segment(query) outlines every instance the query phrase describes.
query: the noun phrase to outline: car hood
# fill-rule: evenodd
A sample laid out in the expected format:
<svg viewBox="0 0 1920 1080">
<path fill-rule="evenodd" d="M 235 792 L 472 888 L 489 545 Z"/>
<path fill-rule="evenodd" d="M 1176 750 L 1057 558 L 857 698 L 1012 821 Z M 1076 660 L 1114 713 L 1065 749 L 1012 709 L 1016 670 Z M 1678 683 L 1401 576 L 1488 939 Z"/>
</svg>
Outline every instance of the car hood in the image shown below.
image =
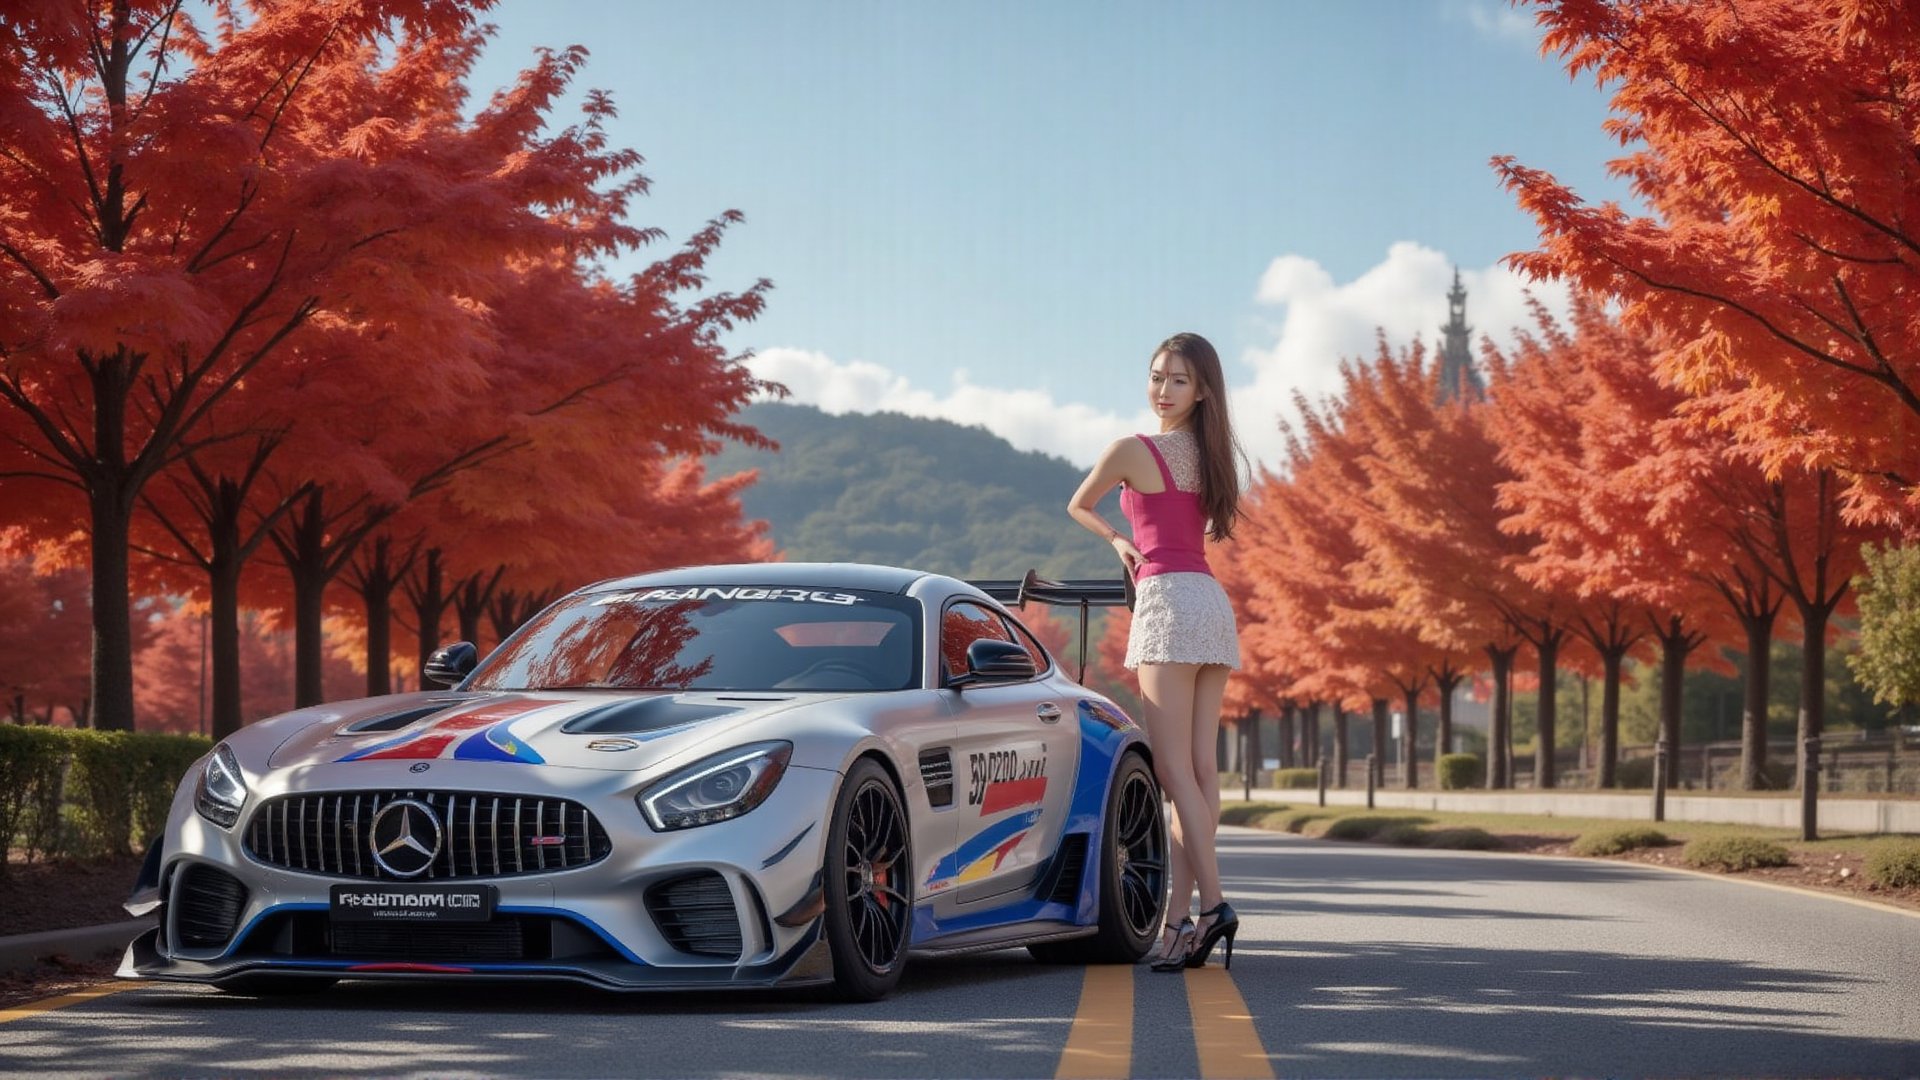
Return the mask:
<svg viewBox="0 0 1920 1080">
<path fill-rule="evenodd" d="M 725 733 L 809 703 L 831 700 L 843 695 L 819 694 L 538 692 L 473 694 L 442 692 L 386 696 L 326 706 L 323 717 L 292 734 L 270 757 L 270 767 L 401 760 L 495 762 L 623 771 L 644 769 L 705 746 Z"/>
</svg>

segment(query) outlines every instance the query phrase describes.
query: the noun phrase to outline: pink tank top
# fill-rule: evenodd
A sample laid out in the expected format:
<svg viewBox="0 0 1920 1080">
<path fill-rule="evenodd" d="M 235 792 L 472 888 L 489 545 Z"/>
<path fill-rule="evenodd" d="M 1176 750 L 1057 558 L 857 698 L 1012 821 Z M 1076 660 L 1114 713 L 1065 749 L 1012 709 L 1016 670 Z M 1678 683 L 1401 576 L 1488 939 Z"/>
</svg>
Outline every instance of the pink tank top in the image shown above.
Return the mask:
<svg viewBox="0 0 1920 1080">
<path fill-rule="evenodd" d="M 1211 573 L 1204 549 L 1205 516 L 1199 494 L 1178 490 L 1172 474 L 1154 441 L 1146 435 L 1138 435 L 1152 453 L 1162 477 L 1164 488 L 1163 492 L 1146 494 L 1124 485 L 1121 497 L 1121 510 L 1132 528 L 1132 541 L 1146 559 L 1135 571 L 1135 581 L 1159 574 L 1179 572 Z"/>
</svg>

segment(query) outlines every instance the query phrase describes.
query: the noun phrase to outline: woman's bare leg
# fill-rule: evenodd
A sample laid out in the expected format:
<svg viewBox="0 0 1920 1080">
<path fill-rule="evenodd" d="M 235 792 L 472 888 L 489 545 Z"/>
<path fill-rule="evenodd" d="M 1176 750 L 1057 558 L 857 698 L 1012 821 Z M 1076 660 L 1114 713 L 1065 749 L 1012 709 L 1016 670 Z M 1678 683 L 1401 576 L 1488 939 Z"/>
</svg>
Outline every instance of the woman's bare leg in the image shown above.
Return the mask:
<svg viewBox="0 0 1920 1080">
<path fill-rule="evenodd" d="M 1156 776 L 1174 805 L 1185 868 L 1193 875 L 1203 907 L 1219 903 L 1221 894 L 1210 813 L 1217 819 L 1217 804 L 1210 804 L 1197 778 L 1193 749 L 1196 682 L 1202 666 L 1193 664 L 1141 664 L 1138 672 L 1143 694 L 1149 743 L 1153 751 Z M 1214 771 L 1211 741 L 1205 759 L 1206 769 Z M 1217 728 L 1218 718 L 1216 700 L 1214 722 Z"/>
<path fill-rule="evenodd" d="M 1230 669 L 1223 665 L 1202 665 L 1196 675 L 1192 717 L 1191 755 L 1195 768 L 1195 779 L 1206 801 L 1208 812 L 1205 823 L 1216 882 L 1218 877 L 1216 834 L 1221 803 L 1220 778 L 1216 759 L 1221 710 Z M 1200 908 L 1205 910 L 1218 904 L 1224 897 L 1218 890 L 1211 897 L 1202 889 Z"/>
</svg>

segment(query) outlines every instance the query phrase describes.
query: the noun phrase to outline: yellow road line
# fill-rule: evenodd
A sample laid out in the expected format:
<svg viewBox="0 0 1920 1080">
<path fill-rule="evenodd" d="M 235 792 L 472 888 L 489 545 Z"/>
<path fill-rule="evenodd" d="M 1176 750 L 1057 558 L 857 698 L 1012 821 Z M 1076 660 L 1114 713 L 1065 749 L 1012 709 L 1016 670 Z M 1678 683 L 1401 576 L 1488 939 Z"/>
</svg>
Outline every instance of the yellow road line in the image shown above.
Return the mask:
<svg viewBox="0 0 1920 1080">
<path fill-rule="evenodd" d="M 1134 966 L 1130 965 L 1093 965 L 1086 966 L 1081 997 L 1055 1077 L 1061 1080 L 1072 1078 L 1126 1077 L 1130 1072 L 1133 1029 Z"/>
<path fill-rule="evenodd" d="M 113 994 L 137 988 L 134 983 L 105 983 L 70 993 L 20 1005 L 0 1009 L 0 1023 L 22 1019 Z"/>
<path fill-rule="evenodd" d="M 1275 1075 L 1269 1058 L 1255 1029 L 1250 1011 L 1226 969 L 1210 965 L 1184 972 L 1201 1078 L 1271 1078 Z"/>
</svg>

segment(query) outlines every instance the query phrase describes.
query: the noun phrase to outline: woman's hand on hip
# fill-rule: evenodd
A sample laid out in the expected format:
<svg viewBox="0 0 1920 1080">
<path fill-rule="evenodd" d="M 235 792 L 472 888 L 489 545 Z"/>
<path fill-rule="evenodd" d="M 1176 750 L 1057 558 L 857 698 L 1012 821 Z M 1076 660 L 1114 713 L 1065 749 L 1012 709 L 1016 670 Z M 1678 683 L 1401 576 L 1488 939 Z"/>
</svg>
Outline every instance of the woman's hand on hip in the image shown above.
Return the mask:
<svg viewBox="0 0 1920 1080">
<path fill-rule="evenodd" d="M 1145 561 L 1143 555 L 1130 540 L 1123 536 L 1115 534 L 1110 541 L 1114 549 L 1118 553 L 1124 564 L 1129 577 L 1133 576 L 1137 571 L 1138 567 Z"/>
</svg>

